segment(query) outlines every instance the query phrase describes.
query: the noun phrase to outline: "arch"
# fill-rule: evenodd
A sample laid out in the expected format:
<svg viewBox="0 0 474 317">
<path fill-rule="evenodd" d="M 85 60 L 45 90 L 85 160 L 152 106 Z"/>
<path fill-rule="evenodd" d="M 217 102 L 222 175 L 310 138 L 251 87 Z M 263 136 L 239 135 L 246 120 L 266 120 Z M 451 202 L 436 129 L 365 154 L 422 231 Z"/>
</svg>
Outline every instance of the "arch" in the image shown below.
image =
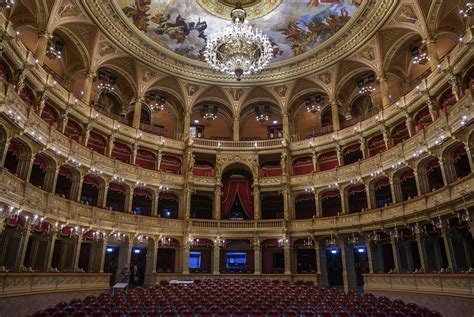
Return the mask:
<svg viewBox="0 0 474 317">
<path fill-rule="evenodd" d="M 64 129 L 64 135 L 77 142 L 78 143 L 82 143 L 82 138 L 83 130 L 80 124 L 73 119 L 69 118 L 68 117 L 67 123 Z"/>
<path fill-rule="evenodd" d="M 55 188 L 51 188 L 54 184 L 54 180 L 56 168 L 56 163 L 55 159 L 48 155 L 42 152 L 35 155 L 31 170 L 29 182 L 33 185 L 40 188 L 50 192 L 54 191 Z"/>
<path fill-rule="evenodd" d="M 228 107 L 221 103 L 210 100 L 204 100 L 194 104 L 191 109 L 191 127 L 196 127 L 196 137 L 201 138 L 224 140 L 232 140 L 233 120 L 233 113 Z M 217 116 L 214 120 L 204 118 L 204 113 L 212 113 Z"/>
<path fill-rule="evenodd" d="M 297 176 L 298 175 L 303 175 L 308 174 L 314 172 L 314 169 L 313 160 L 311 156 L 301 156 L 303 157 L 298 157 L 293 159 L 292 163 L 293 175 Z"/>
<path fill-rule="evenodd" d="M 442 155 L 443 160 L 446 171 L 448 183 L 462 178 L 468 175 L 472 172 L 471 168 L 471 164 L 469 160 L 468 153 L 466 150 L 466 147 L 463 143 L 456 141 L 444 149 Z"/>
<path fill-rule="evenodd" d="M 182 170 L 181 159 L 177 157 L 167 154 L 166 154 L 162 156 L 162 157 L 160 165 L 160 171 L 168 173 L 177 174 L 181 174 Z"/>
<path fill-rule="evenodd" d="M 369 157 L 376 155 L 386 150 L 386 146 L 383 134 L 381 133 L 380 133 L 375 135 L 368 139 L 367 144 L 367 146 Z"/>
<path fill-rule="evenodd" d="M 146 169 L 155 170 L 156 168 L 157 161 L 157 157 L 155 153 L 154 152 L 139 148 L 137 151 L 135 162 L 135 165 L 139 166 Z"/>
<path fill-rule="evenodd" d="M 25 142 L 19 138 L 13 138 L 10 142 L 4 163 L 4 167 L 11 173 L 16 175 L 25 181 L 27 175 L 25 172 L 26 167 L 24 163 L 27 162 L 29 167 L 29 162 L 31 158 L 32 154 L 32 149 L 29 144 Z"/>
<path fill-rule="evenodd" d="M 133 191 L 132 210 L 135 214 L 145 216 L 151 216 L 155 214 L 156 210 L 153 210 L 153 200 L 156 199 L 156 195 L 155 191 L 149 188 L 143 187 L 135 187 Z"/>
<path fill-rule="evenodd" d="M 418 162 L 417 168 L 417 174 L 423 176 L 419 178 L 420 183 L 419 185 L 423 195 L 424 194 L 436 190 L 444 186 L 444 181 L 441 168 L 439 161 L 437 157 L 430 156 Z"/>
<path fill-rule="evenodd" d="M 100 154 L 105 155 L 106 148 L 107 146 L 107 142 L 105 136 L 101 135 L 93 130 L 91 131 L 90 132 L 89 137 L 87 143 L 87 147 L 95 151 Z"/>
<path fill-rule="evenodd" d="M 410 137 L 409 135 L 409 131 L 405 122 L 402 122 L 397 125 L 396 125 L 392 128 L 390 133 L 392 140 L 394 146 L 406 140 Z"/>
<path fill-rule="evenodd" d="M 368 208 L 368 203 L 367 199 L 366 188 L 364 184 L 355 184 L 349 186 L 345 188 L 345 197 L 347 197 L 347 207 L 349 213 L 356 213 L 366 211 Z"/>
<path fill-rule="evenodd" d="M 417 182 L 416 182 L 414 170 L 408 167 L 406 167 L 394 173 L 394 178 L 398 180 L 398 184 L 400 184 L 401 195 L 402 201 L 405 201 L 413 198 L 419 195 L 418 190 Z"/>
<path fill-rule="evenodd" d="M 212 219 L 213 213 L 213 208 L 214 192 L 199 191 L 191 194 L 191 218 L 202 219 Z"/>
<path fill-rule="evenodd" d="M 114 141 L 113 146 L 112 152 L 111 153 L 111 157 L 118 160 L 128 164 L 132 163 L 131 162 L 132 151 L 130 147 L 130 146 L 125 143 L 117 141 Z"/>
<path fill-rule="evenodd" d="M 388 177 L 384 176 L 380 176 L 372 180 L 369 184 L 369 189 L 373 194 L 373 199 L 375 203 L 373 206 L 376 208 L 382 208 L 386 206 L 391 204 L 394 200 L 392 196 L 390 181 Z"/>
<path fill-rule="evenodd" d="M 330 217 L 339 215 L 342 211 L 341 193 L 339 189 L 327 189 L 322 191 L 318 195 L 318 199 L 321 203 L 321 217 Z"/>
<path fill-rule="evenodd" d="M 360 145 L 359 143 L 355 143 L 350 145 L 345 146 L 342 150 L 343 163 L 344 165 L 348 165 L 354 163 L 355 163 L 363 159 L 363 154 L 361 150 Z"/>
<path fill-rule="evenodd" d="M 255 140 L 268 139 L 275 136 L 276 131 L 277 136 L 283 132 L 282 124 L 281 109 L 277 104 L 271 103 L 252 103 L 240 111 L 240 139 L 243 141 L 251 141 Z M 256 118 L 257 113 L 267 117 L 267 119 L 262 121 L 257 121 Z"/>
<path fill-rule="evenodd" d="M 88 174 L 84 176 L 83 181 L 80 197 L 80 201 L 88 205 L 94 206 L 98 207 L 100 195 L 99 195 L 101 191 L 104 191 L 105 187 L 105 181 L 102 177 L 92 174 Z"/>
<path fill-rule="evenodd" d="M 122 212 L 127 212 L 129 207 L 127 204 L 128 195 L 131 189 L 130 186 L 125 183 L 121 183 L 113 181 L 109 183 L 108 187 L 106 203 L 106 207 L 110 210 Z"/>
<path fill-rule="evenodd" d="M 233 164 L 227 168 L 225 168 L 222 174 L 221 181 L 223 185 L 221 203 L 221 218 L 224 219 L 228 218 L 231 219 L 237 218 L 242 219 L 254 219 L 254 209 L 252 191 L 253 179 L 253 175 L 246 166 L 239 164 Z"/>
<path fill-rule="evenodd" d="M 318 155 L 317 162 L 317 171 L 323 171 L 330 170 L 339 166 L 339 162 L 337 156 L 337 152 L 335 151 L 327 151 L 329 152 L 324 152 Z"/>
<path fill-rule="evenodd" d="M 41 113 L 41 118 L 45 121 L 52 127 L 56 129 L 58 128 L 59 120 L 59 115 L 57 110 L 53 107 L 47 104 L 46 104 Z"/>
<path fill-rule="evenodd" d="M 76 200 L 77 198 L 72 196 L 78 188 L 73 188 L 73 185 L 77 187 L 79 182 L 81 178 L 80 173 L 77 169 L 67 164 L 65 164 L 60 166 L 58 173 L 55 191 L 54 189 L 55 194 L 71 200 Z"/>
<path fill-rule="evenodd" d="M 178 219 L 179 211 L 179 199 L 178 197 L 175 193 L 167 191 L 165 192 L 160 192 L 159 195 L 158 209 L 158 213 L 160 217 L 167 218 Z"/>
<path fill-rule="evenodd" d="M 294 200 L 295 208 L 294 207 L 295 213 L 295 220 L 306 219 L 311 219 L 316 216 L 316 211 L 317 213 L 316 207 L 315 196 L 313 193 L 309 193 L 303 192 L 304 193 L 299 193 L 295 196 Z"/>
</svg>

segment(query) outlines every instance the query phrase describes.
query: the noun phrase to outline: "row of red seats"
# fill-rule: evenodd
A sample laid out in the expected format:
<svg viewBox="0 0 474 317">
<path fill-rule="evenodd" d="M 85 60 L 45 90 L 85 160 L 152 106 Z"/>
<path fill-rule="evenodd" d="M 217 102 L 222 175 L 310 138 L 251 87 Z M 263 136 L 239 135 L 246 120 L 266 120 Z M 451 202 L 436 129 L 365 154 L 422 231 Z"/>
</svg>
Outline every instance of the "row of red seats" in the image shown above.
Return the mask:
<svg viewBox="0 0 474 317">
<path fill-rule="evenodd" d="M 207 280 L 187 285 L 180 284 L 176 285 L 165 283 L 146 289 L 139 287 L 128 293 L 120 292 L 113 295 L 105 293 L 97 297 L 89 296 L 82 300 L 77 298 L 69 303 L 61 303 L 34 314 L 33 317 L 92 316 L 111 316 L 115 317 L 130 316 L 232 316 L 238 317 L 257 316 L 307 316 L 332 317 L 442 317 L 438 313 L 412 303 L 405 304 L 401 299 L 392 301 L 386 297 L 378 297 L 368 293 L 362 295 L 354 291 L 346 293 L 339 289 L 335 289 L 319 287 L 311 283 L 295 283 L 284 281 L 250 280 Z"/>
</svg>

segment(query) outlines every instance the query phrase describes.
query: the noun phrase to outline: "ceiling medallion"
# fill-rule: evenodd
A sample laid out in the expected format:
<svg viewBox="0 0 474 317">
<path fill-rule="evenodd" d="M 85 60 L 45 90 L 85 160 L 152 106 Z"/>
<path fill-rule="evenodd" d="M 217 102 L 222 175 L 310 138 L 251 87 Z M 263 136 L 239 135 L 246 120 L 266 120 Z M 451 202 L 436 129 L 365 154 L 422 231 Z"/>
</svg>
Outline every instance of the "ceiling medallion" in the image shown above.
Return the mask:
<svg viewBox="0 0 474 317">
<path fill-rule="evenodd" d="M 225 73 L 236 76 L 237 80 L 240 81 L 242 76 L 259 72 L 267 66 L 273 55 L 273 51 L 272 46 L 267 36 L 261 33 L 258 29 L 254 29 L 245 22 L 246 12 L 239 0 L 231 13 L 232 20 L 232 24 L 226 27 L 215 35 L 211 35 L 206 44 L 204 56 L 207 63 L 216 70 Z"/>
<path fill-rule="evenodd" d="M 242 7 L 246 10 L 247 16 L 247 20 L 254 20 L 262 17 L 272 12 L 279 7 L 283 0 L 241 0 Z M 196 2 L 204 9 L 211 14 L 220 18 L 228 20 L 231 20 L 231 12 L 239 1 L 235 0 L 197 0 Z"/>
</svg>

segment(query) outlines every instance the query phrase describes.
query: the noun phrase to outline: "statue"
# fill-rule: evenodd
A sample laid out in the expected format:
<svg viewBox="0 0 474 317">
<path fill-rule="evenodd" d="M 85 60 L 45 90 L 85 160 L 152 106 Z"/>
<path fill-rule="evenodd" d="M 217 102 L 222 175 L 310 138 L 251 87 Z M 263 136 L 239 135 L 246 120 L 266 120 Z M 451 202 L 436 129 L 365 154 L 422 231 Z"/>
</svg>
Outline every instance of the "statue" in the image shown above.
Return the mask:
<svg viewBox="0 0 474 317">
<path fill-rule="evenodd" d="M 287 175 L 287 155 L 286 151 L 284 151 L 281 156 L 280 165 L 281 165 L 282 175 Z"/>
<path fill-rule="evenodd" d="M 193 171 L 195 163 L 195 155 L 190 152 L 188 153 L 190 153 L 189 162 L 189 166 L 188 170 L 190 174 L 193 174 Z"/>
</svg>

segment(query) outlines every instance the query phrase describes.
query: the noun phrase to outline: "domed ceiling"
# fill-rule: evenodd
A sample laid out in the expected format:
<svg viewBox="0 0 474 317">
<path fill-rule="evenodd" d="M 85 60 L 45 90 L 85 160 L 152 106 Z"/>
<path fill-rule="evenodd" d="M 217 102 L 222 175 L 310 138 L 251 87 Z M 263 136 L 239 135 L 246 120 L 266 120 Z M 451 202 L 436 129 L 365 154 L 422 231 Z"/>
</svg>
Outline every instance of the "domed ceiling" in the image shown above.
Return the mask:
<svg viewBox="0 0 474 317">
<path fill-rule="evenodd" d="M 92 0 L 81 2 L 91 19 L 109 39 L 113 41 L 121 50 L 133 56 L 145 64 L 157 70 L 186 80 L 221 85 L 237 85 L 279 83 L 313 74 L 326 69 L 354 52 L 365 44 L 384 24 L 393 12 L 399 2 L 395 0 L 374 1 L 370 0 L 241 0 L 248 14 L 247 21 L 272 39 L 274 57 L 271 63 L 260 73 L 250 75 L 237 84 L 235 77 L 224 73 L 217 72 L 204 62 L 202 58 L 207 38 L 219 31 L 230 22 L 230 13 L 237 0 L 118 0 L 110 1 Z"/>
<path fill-rule="evenodd" d="M 351 19 L 355 14 L 362 0 L 245 0 L 241 2 L 247 11 L 249 23 L 258 28 L 269 37 L 272 43 L 274 56 L 272 62 L 278 62 L 311 51 L 340 31 Z M 117 3 L 124 13 L 137 28 L 158 44 L 180 55 L 193 59 L 204 61 L 203 54 L 207 39 L 210 34 L 217 32 L 230 23 L 230 13 L 236 1 L 232 0 L 117 0 Z"/>
</svg>

